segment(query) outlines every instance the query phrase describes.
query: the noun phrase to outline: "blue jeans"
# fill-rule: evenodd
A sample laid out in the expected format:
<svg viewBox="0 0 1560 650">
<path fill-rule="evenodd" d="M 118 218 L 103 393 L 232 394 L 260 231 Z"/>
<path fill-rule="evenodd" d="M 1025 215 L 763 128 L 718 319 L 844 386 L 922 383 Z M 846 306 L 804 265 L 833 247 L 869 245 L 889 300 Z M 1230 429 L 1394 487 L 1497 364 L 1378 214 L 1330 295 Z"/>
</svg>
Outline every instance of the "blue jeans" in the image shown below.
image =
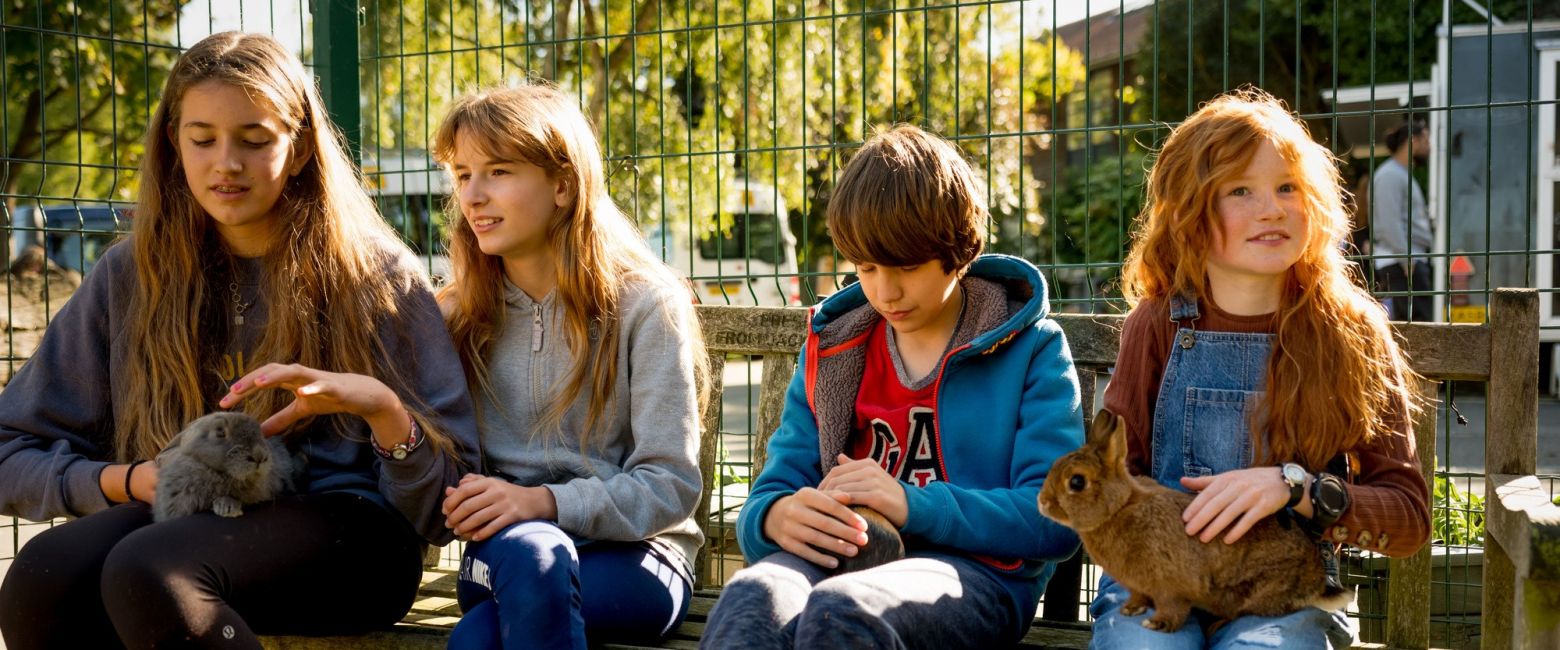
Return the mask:
<svg viewBox="0 0 1560 650">
<path fill-rule="evenodd" d="M 564 648 L 584 650 L 588 643 L 619 642 L 638 643 L 653 642 L 677 627 L 686 615 L 691 598 L 691 585 L 678 560 L 647 542 L 628 543 L 576 541 L 551 522 L 531 521 L 514 524 L 487 540 L 466 545 L 456 594 L 464 615 L 451 634 L 449 649 L 500 648 Z"/>
<path fill-rule="evenodd" d="M 1010 594 L 971 559 L 951 556 L 911 557 L 866 570 L 830 577 L 826 571 L 788 552 L 778 552 L 734 574 L 710 614 L 700 647 L 713 649 L 742 648 L 746 650 L 894 648 L 984 648 L 1009 646 L 1016 641 Z"/>
<path fill-rule="evenodd" d="M 1228 622 L 1210 636 L 1205 636 L 1203 626 L 1212 621 L 1206 613 L 1194 609 L 1181 629 L 1174 633 L 1159 632 L 1142 627 L 1142 622 L 1152 615 L 1152 609 L 1136 616 L 1124 616 L 1119 610 L 1128 598 L 1128 590 L 1106 575 L 1102 577 L 1099 594 L 1089 608 L 1094 621 L 1090 650 L 1186 650 L 1250 648 L 1307 650 L 1349 647 L 1355 635 L 1348 619 L 1342 612 L 1328 612 L 1315 608 L 1307 608 L 1285 616 L 1275 617 L 1244 616 Z"/>
</svg>

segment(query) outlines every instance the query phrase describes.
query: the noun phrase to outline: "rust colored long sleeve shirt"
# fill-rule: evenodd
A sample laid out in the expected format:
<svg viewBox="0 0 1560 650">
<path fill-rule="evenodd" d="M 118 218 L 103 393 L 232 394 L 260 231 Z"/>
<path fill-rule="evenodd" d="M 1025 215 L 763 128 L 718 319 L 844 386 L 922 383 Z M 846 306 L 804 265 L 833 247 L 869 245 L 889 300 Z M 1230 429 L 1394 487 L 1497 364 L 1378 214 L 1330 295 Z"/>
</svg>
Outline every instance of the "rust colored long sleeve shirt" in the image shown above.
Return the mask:
<svg viewBox="0 0 1560 650">
<path fill-rule="evenodd" d="M 1392 435 L 1383 436 L 1355 450 L 1360 466 L 1359 476 L 1348 487 L 1352 505 L 1335 524 L 1323 534 L 1329 539 L 1398 558 L 1415 553 L 1430 537 L 1429 489 L 1417 465 L 1414 439 L 1408 417 L 1393 417 L 1399 424 Z M 1133 474 L 1147 475 L 1151 466 L 1152 428 L 1155 407 L 1178 324 L 1170 320 L 1166 301 L 1146 298 L 1126 317 L 1115 372 L 1105 394 L 1104 407 L 1125 419 L 1128 430 L 1128 465 Z M 1275 315 L 1244 316 L 1230 315 L 1208 301 L 1200 301 L 1197 330 L 1239 333 L 1272 333 L 1277 325 Z"/>
</svg>

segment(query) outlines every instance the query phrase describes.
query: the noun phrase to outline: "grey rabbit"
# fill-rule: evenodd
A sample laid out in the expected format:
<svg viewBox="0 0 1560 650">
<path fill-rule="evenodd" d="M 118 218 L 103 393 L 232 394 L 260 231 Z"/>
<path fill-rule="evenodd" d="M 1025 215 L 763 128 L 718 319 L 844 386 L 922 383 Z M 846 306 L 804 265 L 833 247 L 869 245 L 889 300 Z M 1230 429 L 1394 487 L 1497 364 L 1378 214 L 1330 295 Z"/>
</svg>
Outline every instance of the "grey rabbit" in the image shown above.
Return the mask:
<svg viewBox="0 0 1560 650">
<path fill-rule="evenodd" d="M 158 522 L 207 510 L 224 517 L 239 517 L 242 513 L 242 506 L 270 500 L 296 489 L 306 460 L 289 451 L 280 437 L 267 439 L 262 435 L 259 423 L 246 413 L 217 412 L 196 418 L 157 455 L 158 475 L 153 515 Z"/>
<path fill-rule="evenodd" d="M 838 559 L 838 564 L 832 573 L 836 575 L 875 567 L 905 558 L 905 550 L 902 538 L 897 528 L 880 513 L 870 507 L 857 505 L 850 508 L 867 522 L 868 543 L 864 546 L 860 547 L 856 556 L 844 556 L 825 549 L 819 550 Z"/>
</svg>

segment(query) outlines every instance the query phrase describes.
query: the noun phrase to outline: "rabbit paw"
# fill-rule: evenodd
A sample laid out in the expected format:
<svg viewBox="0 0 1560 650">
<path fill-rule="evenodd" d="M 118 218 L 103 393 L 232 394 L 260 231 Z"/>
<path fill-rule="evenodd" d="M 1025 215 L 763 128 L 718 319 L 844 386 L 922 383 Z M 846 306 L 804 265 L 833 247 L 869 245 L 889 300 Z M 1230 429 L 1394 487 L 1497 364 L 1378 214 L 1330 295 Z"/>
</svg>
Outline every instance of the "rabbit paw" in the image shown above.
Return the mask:
<svg viewBox="0 0 1560 650">
<path fill-rule="evenodd" d="M 1151 617 L 1144 620 L 1142 624 L 1146 629 L 1167 633 L 1171 633 L 1179 630 L 1184 622 L 1184 617 L 1178 619 L 1160 612 Z"/>
<path fill-rule="evenodd" d="M 213 504 L 213 512 L 219 516 L 232 518 L 242 516 L 242 508 L 239 502 L 231 497 L 224 496 L 216 499 Z"/>
<path fill-rule="evenodd" d="M 1147 611 L 1153 604 L 1152 599 L 1145 595 L 1137 592 L 1129 592 L 1129 598 L 1120 609 L 1122 615 L 1131 617 L 1139 615 Z"/>
</svg>

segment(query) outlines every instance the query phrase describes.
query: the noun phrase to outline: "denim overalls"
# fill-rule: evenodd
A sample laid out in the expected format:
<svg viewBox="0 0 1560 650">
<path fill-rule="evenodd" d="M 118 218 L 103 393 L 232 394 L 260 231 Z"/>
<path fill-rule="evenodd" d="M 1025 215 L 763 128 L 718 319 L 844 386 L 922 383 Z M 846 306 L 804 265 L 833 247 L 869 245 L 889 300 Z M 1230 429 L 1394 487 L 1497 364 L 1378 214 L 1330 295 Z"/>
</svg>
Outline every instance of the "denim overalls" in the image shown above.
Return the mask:
<svg viewBox="0 0 1560 650">
<path fill-rule="evenodd" d="M 1200 315 L 1195 299 L 1177 297 L 1170 299 L 1170 318 L 1178 324 L 1154 410 L 1150 472 L 1160 484 L 1179 490 L 1181 477 L 1207 476 L 1251 466 L 1254 456 L 1248 422 L 1260 401 L 1273 334 L 1197 331 L 1195 324 Z M 1207 617 L 1198 609 L 1174 635 L 1143 629 L 1141 624 L 1153 611 L 1131 617 L 1122 616 L 1119 608 L 1127 599 L 1127 590 L 1107 575 L 1101 578 L 1099 594 L 1089 608 L 1095 620 L 1091 648 L 1309 648 L 1348 647 L 1354 633 L 1345 615 L 1310 608 L 1282 617 L 1245 616 L 1221 627 L 1215 634 L 1205 640 L 1201 624 Z M 1330 546 L 1324 547 L 1330 573 L 1337 574 L 1336 559 Z"/>
</svg>

